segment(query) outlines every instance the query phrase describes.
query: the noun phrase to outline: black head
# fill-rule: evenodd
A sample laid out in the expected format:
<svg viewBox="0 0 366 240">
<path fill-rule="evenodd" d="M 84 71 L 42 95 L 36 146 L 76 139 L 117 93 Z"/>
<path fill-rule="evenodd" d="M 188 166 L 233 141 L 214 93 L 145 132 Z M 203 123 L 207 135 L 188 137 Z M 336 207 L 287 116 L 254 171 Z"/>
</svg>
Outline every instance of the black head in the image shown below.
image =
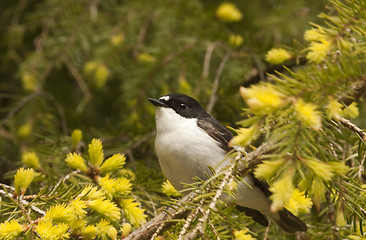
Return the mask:
<svg viewBox="0 0 366 240">
<path fill-rule="evenodd" d="M 149 98 L 148 100 L 156 106 L 158 107 L 169 108 L 173 109 L 176 113 L 186 118 L 201 118 L 210 117 L 210 116 L 201 106 L 195 99 L 183 94 L 171 94 L 160 97 L 159 99 L 157 99 Z"/>
</svg>

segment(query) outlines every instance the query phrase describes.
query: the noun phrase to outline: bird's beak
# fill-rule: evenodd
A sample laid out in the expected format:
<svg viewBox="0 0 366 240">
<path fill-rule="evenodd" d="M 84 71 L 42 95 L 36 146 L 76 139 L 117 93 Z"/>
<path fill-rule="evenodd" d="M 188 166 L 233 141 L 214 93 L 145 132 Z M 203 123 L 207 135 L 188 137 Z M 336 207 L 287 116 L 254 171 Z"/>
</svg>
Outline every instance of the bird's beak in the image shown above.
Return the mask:
<svg viewBox="0 0 366 240">
<path fill-rule="evenodd" d="M 150 98 L 147 99 L 153 104 L 158 107 L 167 107 L 167 105 L 158 99 Z"/>
</svg>

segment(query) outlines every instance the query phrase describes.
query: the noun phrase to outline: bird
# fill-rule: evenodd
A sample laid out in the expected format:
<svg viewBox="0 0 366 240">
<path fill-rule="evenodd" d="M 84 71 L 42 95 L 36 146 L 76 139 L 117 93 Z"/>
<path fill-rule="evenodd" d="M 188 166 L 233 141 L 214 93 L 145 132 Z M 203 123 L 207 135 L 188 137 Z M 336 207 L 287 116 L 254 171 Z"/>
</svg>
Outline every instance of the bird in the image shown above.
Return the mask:
<svg viewBox="0 0 366 240">
<path fill-rule="evenodd" d="M 217 169 L 230 163 L 227 153 L 233 149 L 228 144 L 233 137 L 229 130 L 207 112 L 205 110 L 198 101 L 193 98 L 183 94 L 177 93 L 172 93 L 161 97 L 157 99 L 153 98 L 147 98 L 155 107 L 155 120 L 156 126 L 155 149 L 162 172 L 173 186 L 178 190 L 184 189 L 184 183 L 193 183 L 195 178 L 206 179 L 211 174 L 210 167 Z M 272 220 L 285 231 L 289 233 L 293 233 L 307 230 L 307 225 L 301 220 L 285 208 L 276 212 L 271 211 L 271 193 L 267 182 L 259 180 L 250 172 L 238 184 L 238 189 L 235 198 L 236 207 L 261 225 L 267 227 L 269 223 L 268 218 Z"/>
</svg>

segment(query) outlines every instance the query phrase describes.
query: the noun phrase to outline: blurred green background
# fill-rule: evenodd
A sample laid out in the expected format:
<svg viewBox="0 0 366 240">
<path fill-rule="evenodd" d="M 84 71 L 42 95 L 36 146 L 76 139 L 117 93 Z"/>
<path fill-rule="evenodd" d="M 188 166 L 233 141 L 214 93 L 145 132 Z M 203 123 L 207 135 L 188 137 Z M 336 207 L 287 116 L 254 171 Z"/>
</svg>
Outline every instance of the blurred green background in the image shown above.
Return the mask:
<svg viewBox="0 0 366 240">
<path fill-rule="evenodd" d="M 73 129 L 82 129 L 85 144 L 94 137 L 101 138 L 107 155 L 119 152 L 126 153 L 128 163 L 134 170 L 141 166 L 158 169 L 153 144 L 155 123 L 153 106 L 147 101 L 147 97 L 157 97 L 172 92 L 184 93 L 195 97 L 206 107 L 213 93 L 218 97 L 213 106 L 212 115 L 225 124 L 233 126 L 240 119 L 241 108 L 244 104 L 238 93 L 239 86 L 252 84 L 264 80 L 266 72 L 274 69 L 264 61 L 265 53 L 273 47 L 303 45 L 303 32 L 310 27 L 309 22 L 318 22 L 317 14 L 327 9 L 326 0 L 278 0 L 232 1 L 242 13 L 242 20 L 234 22 L 223 21 L 214 14 L 222 1 L 176 0 L 135 1 L 99 0 L 40 0 L 3 0 L 0 4 L 0 62 L 0 182 L 10 182 L 6 173 L 18 167 L 22 151 L 36 150 L 43 163 L 57 171 L 68 150 L 64 147 Z M 240 35 L 243 40 L 241 44 L 230 42 L 230 37 Z M 214 81 L 219 76 L 218 92 L 213 91 Z M 218 75 L 220 63 L 223 67 L 222 75 Z M 232 53 L 227 61 L 223 61 L 228 52 Z"/>
</svg>

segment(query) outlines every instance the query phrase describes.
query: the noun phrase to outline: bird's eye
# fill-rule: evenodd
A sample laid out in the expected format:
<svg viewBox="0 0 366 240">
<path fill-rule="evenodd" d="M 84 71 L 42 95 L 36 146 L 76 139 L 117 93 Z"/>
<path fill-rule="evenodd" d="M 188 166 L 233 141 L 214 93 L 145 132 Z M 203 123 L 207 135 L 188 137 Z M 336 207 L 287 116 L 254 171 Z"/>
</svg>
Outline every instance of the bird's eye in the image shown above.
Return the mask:
<svg viewBox="0 0 366 240">
<path fill-rule="evenodd" d="M 183 103 L 182 102 L 179 106 L 180 109 L 186 109 L 187 107 L 187 105 Z"/>
</svg>

